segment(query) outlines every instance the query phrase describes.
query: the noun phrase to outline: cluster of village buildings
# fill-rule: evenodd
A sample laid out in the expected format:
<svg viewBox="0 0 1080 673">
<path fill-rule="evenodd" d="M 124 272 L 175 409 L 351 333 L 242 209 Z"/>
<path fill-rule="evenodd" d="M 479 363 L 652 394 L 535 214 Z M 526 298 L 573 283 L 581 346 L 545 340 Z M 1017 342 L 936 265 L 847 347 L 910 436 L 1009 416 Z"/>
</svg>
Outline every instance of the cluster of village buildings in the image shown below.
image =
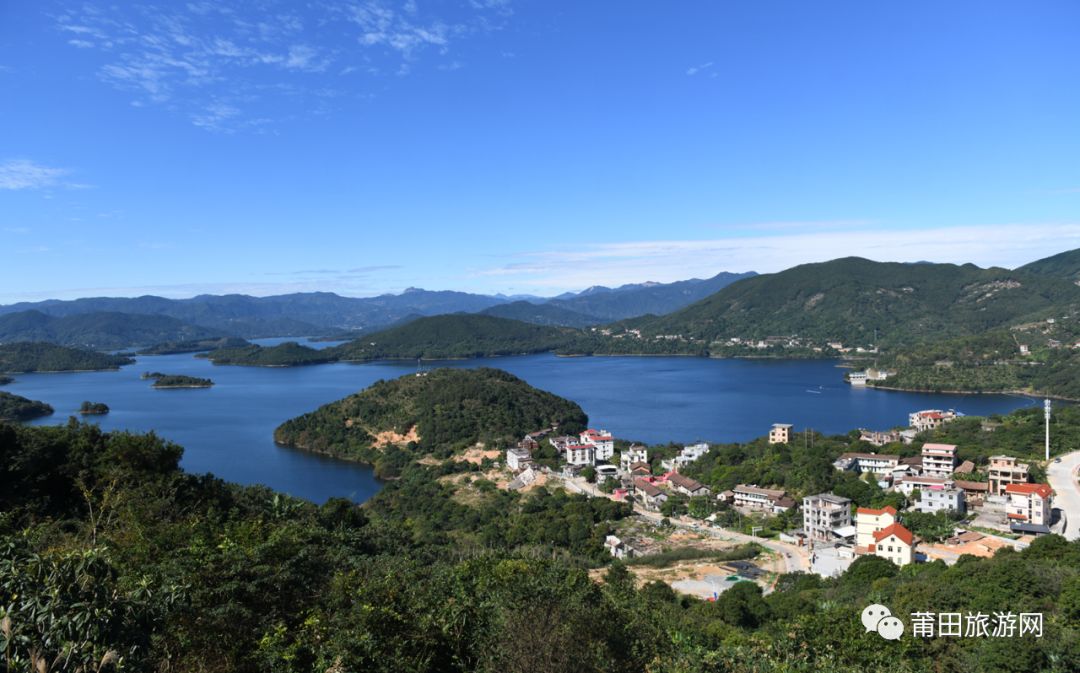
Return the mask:
<svg viewBox="0 0 1080 673">
<path fill-rule="evenodd" d="M 1030 483 L 1029 466 L 1008 455 L 992 456 L 986 469 L 987 481 L 965 480 L 976 468 L 970 461 L 959 462 L 955 444 L 924 443 L 919 456 L 902 458 L 898 455 L 854 452 L 842 454 L 833 464 L 837 470 L 873 475 L 880 487 L 901 492 L 912 502 L 913 511 L 931 513 L 950 510 L 962 514 L 991 500 L 1005 512 L 1003 523 L 1011 533 L 1033 535 L 1050 533 L 1053 492 L 1048 484 Z M 685 446 L 676 457 L 662 461 L 663 474 L 653 475 L 646 446 L 633 445 L 620 453 L 616 464 L 614 437 L 605 430 L 588 429 L 577 436 L 554 436 L 553 429 L 532 433 L 506 452 L 506 466 L 518 475 L 509 488 L 519 488 L 535 480 L 532 452 L 545 440 L 559 452 L 565 476 L 575 476 L 588 466 L 596 470 L 597 480 L 616 479 L 622 486 L 613 489 L 612 498 L 624 501 L 630 494 L 646 509 L 658 510 L 673 493 L 689 496 L 713 496 L 709 488 L 679 471 L 710 451 L 708 443 Z M 866 554 L 878 555 L 902 566 L 917 560 L 919 539 L 901 523 L 894 507 L 852 509 L 852 500 L 829 492 L 807 496 L 800 503 L 783 490 L 764 488 L 754 484 L 742 484 L 716 495 L 716 499 L 744 511 L 779 514 L 801 506 L 803 528 L 785 533 L 780 539 L 803 546 L 849 550 L 851 557 Z M 954 411 L 926 410 L 911 413 L 908 430 L 883 432 L 862 431 L 862 439 L 878 446 L 903 440 L 957 418 Z M 770 444 L 789 444 L 796 438 L 792 424 L 774 423 L 767 436 Z M 627 555 L 627 547 L 614 537 L 608 546 L 613 556 Z"/>
</svg>

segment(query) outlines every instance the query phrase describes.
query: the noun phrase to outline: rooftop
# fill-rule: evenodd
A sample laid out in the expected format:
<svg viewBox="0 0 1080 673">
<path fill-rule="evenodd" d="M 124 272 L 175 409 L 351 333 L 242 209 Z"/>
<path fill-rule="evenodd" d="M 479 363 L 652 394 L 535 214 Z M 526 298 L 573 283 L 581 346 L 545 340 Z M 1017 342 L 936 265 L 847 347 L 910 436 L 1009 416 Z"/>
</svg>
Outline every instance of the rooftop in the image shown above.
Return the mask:
<svg viewBox="0 0 1080 673">
<path fill-rule="evenodd" d="M 1048 498 L 1052 493 L 1052 488 L 1047 484 L 1008 484 L 1004 491 L 1009 494 L 1037 495 L 1042 498 Z"/>
<path fill-rule="evenodd" d="M 894 523 L 879 531 L 873 534 L 876 543 L 890 536 L 894 535 L 908 546 L 914 545 L 914 536 L 912 532 L 899 523 Z"/>
</svg>

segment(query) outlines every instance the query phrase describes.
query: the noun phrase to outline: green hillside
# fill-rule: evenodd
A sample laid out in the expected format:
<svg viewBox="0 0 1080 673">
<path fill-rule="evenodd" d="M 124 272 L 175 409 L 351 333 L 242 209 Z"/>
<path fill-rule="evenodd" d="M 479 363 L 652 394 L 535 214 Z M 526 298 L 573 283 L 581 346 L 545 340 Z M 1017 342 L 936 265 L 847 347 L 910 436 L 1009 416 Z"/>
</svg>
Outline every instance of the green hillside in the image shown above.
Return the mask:
<svg viewBox="0 0 1080 673">
<path fill-rule="evenodd" d="M 59 317 L 32 310 L 0 315 L 0 342 L 36 341 L 103 350 L 116 349 L 166 342 L 218 338 L 224 336 L 221 331 L 185 323 L 175 318 L 161 315 L 149 315 L 113 312 L 97 312 Z"/>
<path fill-rule="evenodd" d="M 973 265 L 881 263 L 859 258 L 845 258 L 823 263 L 801 265 L 782 272 L 744 279 L 699 302 L 670 315 L 624 322 L 649 334 L 674 334 L 708 341 L 729 337 L 758 338 L 779 335 L 794 335 L 817 340 L 833 339 L 853 344 L 869 345 L 875 343 L 885 347 L 927 340 L 977 334 L 990 329 L 1073 311 L 1080 302 L 1080 288 L 1067 281 L 997 268 L 983 269 Z"/>
<path fill-rule="evenodd" d="M 0 372 L 45 372 L 68 371 L 107 370 L 117 369 L 123 365 L 133 363 L 133 359 L 126 357 L 109 355 L 97 352 L 45 343 L 12 343 L 0 345 Z"/>
<path fill-rule="evenodd" d="M 517 441 L 526 433 L 556 425 L 569 432 L 582 429 L 588 418 L 577 404 L 540 390 L 501 370 L 482 368 L 478 369 L 438 369 L 419 376 L 411 375 L 388 381 L 380 381 L 361 392 L 284 423 L 275 430 L 275 441 L 280 444 L 374 464 L 385 474 L 399 467 L 409 458 L 432 452 L 444 455 L 479 442 L 498 447 L 501 442 Z M 393 433 L 398 438 L 382 448 L 375 437 L 381 433 Z M 399 450 L 386 450 L 391 444 Z"/>
<path fill-rule="evenodd" d="M 553 304 L 537 304 L 526 301 L 518 301 L 499 305 L 484 310 L 481 314 L 512 319 L 534 324 L 576 327 L 583 327 L 599 324 L 607 321 L 600 318 L 569 309 Z"/>
<path fill-rule="evenodd" d="M 1039 275 L 1075 281 L 1080 280 L 1080 248 L 1064 252 L 1032 262 L 1018 268 L 1017 270 L 1031 275 Z"/>
<path fill-rule="evenodd" d="M 516 320 L 486 315 L 468 314 L 453 314 L 418 319 L 407 324 L 368 335 L 330 350 L 341 360 L 358 361 L 381 359 L 429 359 L 483 357 L 536 353 L 576 347 L 582 340 L 582 332 L 573 329 L 530 324 Z"/>
<path fill-rule="evenodd" d="M 237 365 L 279 367 L 332 362 L 336 359 L 336 355 L 325 350 L 318 350 L 292 342 L 286 342 L 276 346 L 268 347 L 251 345 L 235 348 L 225 348 L 198 355 L 218 365 Z"/>
<path fill-rule="evenodd" d="M 24 421 L 53 414 L 54 410 L 51 406 L 43 402 L 31 400 L 20 396 L 5 392 L 0 392 L 0 421 Z"/>
</svg>

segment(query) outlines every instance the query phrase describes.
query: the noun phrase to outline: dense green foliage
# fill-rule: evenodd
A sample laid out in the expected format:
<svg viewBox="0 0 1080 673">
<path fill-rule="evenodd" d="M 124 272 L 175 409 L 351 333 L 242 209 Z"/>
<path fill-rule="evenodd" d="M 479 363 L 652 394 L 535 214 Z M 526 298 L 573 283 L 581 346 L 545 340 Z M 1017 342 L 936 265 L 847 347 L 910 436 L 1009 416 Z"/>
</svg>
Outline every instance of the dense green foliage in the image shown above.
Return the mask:
<svg viewBox="0 0 1080 673">
<path fill-rule="evenodd" d="M 481 357 L 535 353 L 572 348 L 582 339 L 582 333 L 574 329 L 537 325 L 488 315 L 454 314 L 417 319 L 405 325 L 378 332 L 331 349 L 341 360 L 362 361 L 385 359 L 435 359 Z"/>
<path fill-rule="evenodd" d="M 114 356 L 86 350 L 45 343 L 20 342 L 18 343 L 0 344 L 0 371 L 11 372 L 45 372 L 68 371 L 112 370 L 135 361 L 129 357 Z"/>
<path fill-rule="evenodd" d="M 1074 281 L 1080 278 L 1080 249 L 1064 252 L 1033 262 L 1018 268 L 1017 270 L 1026 273 L 1070 280 Z"/>
<path fill-rule="evenodd" d="M 443 456 L 480 442 L 497 448 L 521 439 L 525 433 L 559 425 L 560 431 L 573 432 L 582 430 L 588 418 L 577 404 L 532 387 L 516 377 L 500 370 L 481 368 L 477 369 L 438 369 L 421 376 L 409 375 L 391 381 L 380 381 L 361 392 L 284 423 L 275 432 L 275 441 L 281 444 L 375 464 L 383 474 L 393 474 L 411 458 L 428 452 Z M 376 434 L 389 432 L 405 436 L 414 430 L 419 437 L 403 449 L 394 444 L 379 448 L 374 447 Z"/>
<path fill-rule="evenodd" d="M 200 355 L 219 365 L 227 365 L 268 366 L 272 367 L 327 363 L 337 360 L 336 354 L 329 352 L 329 349 L 319 350 L 301 345 L 296 342 L 286 342 L 276 346 L 266 347 L 255 345 L 219 349 Z"/>
<path fill-rule="evenodd" d="M 24 421 L 53 414 L 55 410 L 49 405 L 43 402 L 31 400 L 20 396 L 5 392 L 0 392 L 0 421 Z"/>
<path fill-rule="evenodd" d="M 79 413 L 85 415 L 96 415 L 107 414 L 110 410 L 107 404 L 99 402 L 84 401 L 80 406 Z"/>
<path fill-rule="evenodd" d="M 58 317 L 32 310 L 0 315 L 0 342 L 37 341 L 63 345 L 108 350 L 163 342 L 220 337 L 221 331 L 188 324 L 167 316 L 108 312 L 98 312 Z"/>
<path fill-rule="evenodd" d="M 217 338 L 162 342 L 138 352 L 142 355 L 162 355 L 188 353 L 195 353 L 220 349 L 230 349 L 241 348 L 251 345 L 245 339 L 234 337 Z"/>
<path fill-rule="evenodd" d="M 4 375 L 0 375 L 0 385 L 5 385 L 14 382 L 14 380 L 12 377 Z"/>
<path fill-rule="evenodd" d="M 575 327 L 583 327 L 603 323 L 604 319 L 574 311 L 557 305 L 546 303 L 535 303 L 527 301 L 516 301 L 491 307 L 481 312 L 482 314 L 511 319 L 533 324 Z"/>
<path fill-rule="evenodd" d="M 194 377 L 186 375 L 174 375 L 157 372 L 143 373 L 142 378 L 155 380 L 151 387 L 158 388 L 191 388 L 196 387 L 201 388 L 212 387 L 213 381 L 207 378 Z"/>
<path fill-rule="evenodd" d="M 539 492 L 528 496 L 496 492 L 480 507 L 458 503 L 440 488 L 437 469 L 416 466 L 362 509 L 338 500 L 319 507 L 256 487 L 243 488 L 177 470 L 181 450 L 151 435 L 106 434 L 90 424 L 61 427 L 0 427 L 0 615 L 9 619 L 11 637 L 0 633 L 0 645 L 11 658 L 13 670 L 28 670 L 31 650 L 68 663 L 61 670 L 112 670 L 216 673 L 360 671 L 406 673 L 733 673 L 1045 671 L 1074 671 L 1080 658 L 1080 545 L 1049 535 L 1022 552 L 1002 551 L 992 559 L 964 558 L 952 568 L 936 562 L 899 569 L 878 557 L 862 557 L 839 579 L 784 574 L 769 596 L 753 583 L 738 583 L 713 603 L 678 596 L 663 583 L 636 588 L 624 565 L 613 564 L 599 584 L 587 576 L 608 519 L 624 515 L 612 501 Z M 912 612 L 1042 612 L 1047 617 L 1043 638 L 953 638 L 884 640 L 861 627 L 860 612 L 870 602 L 884 603 L 907 622 Z"/>
<path fill-rule="evenodd" d="M 801 265 L 779 273 L 763 275 L 740 281 L 699 302 L 667 316 L 628 321 L 649 334 L 679 334 L 708 341 L 729 337 L 762 338 L 772 335 L 793 335 L 818 340 L 835 339 L 851 345 L 867 345 L 877 343 L 885 347 L 902 346 L 923 340 L 977 334 L 986 330 L 1053 315 L 1080 302 L 1080 288 L 1068 281 L 996 268 L 982 269 L 973 265 L 880 263 L 858 258 L 845 258 L 823 263 Z"/>
</svg>

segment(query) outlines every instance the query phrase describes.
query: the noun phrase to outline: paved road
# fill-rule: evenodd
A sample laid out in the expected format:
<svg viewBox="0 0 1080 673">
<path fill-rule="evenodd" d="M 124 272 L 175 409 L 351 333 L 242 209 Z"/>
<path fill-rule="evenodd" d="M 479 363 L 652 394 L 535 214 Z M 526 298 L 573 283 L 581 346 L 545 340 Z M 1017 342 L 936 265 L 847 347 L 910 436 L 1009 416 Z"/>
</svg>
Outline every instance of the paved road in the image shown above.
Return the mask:
<svg viewBox="0 0 1080 673">
<path fill-rule="evenodd" d="M 775 552 L 784 560 L 787 572 L 811 572 L 810 561 L 804 549 L 797 546 L 767 539 L 758 538 L 738 532 L 712 526 L 707 523 L 686 517 L 669 518 L 672 524 L 678 527 L 695 531 L 722 540 L 744 543 L 755 542 Z M 563 482 L 574 491 L 596 497 L 611 497 L 582 479 L 564 479 Z M 656 523 L 664 518 L 662 514 L 648 510 L 635 503 L 634 508 L 635 513 Z"/>
<path fill-rule="evenodd" d="M 1080 539 L 1080 488 L 1077 484 L 1077 473 L 1080 468 L 1080 451 L 1060 456 L 1061 463 L 1051 461 L 1047 468 L 1047 477 L 1048 481 L 1055 492 L 1055 507 L 1061 509 L 1066 520 L 1065 537 L 1069 540 L 1075 540 Z"/>
</svg>

